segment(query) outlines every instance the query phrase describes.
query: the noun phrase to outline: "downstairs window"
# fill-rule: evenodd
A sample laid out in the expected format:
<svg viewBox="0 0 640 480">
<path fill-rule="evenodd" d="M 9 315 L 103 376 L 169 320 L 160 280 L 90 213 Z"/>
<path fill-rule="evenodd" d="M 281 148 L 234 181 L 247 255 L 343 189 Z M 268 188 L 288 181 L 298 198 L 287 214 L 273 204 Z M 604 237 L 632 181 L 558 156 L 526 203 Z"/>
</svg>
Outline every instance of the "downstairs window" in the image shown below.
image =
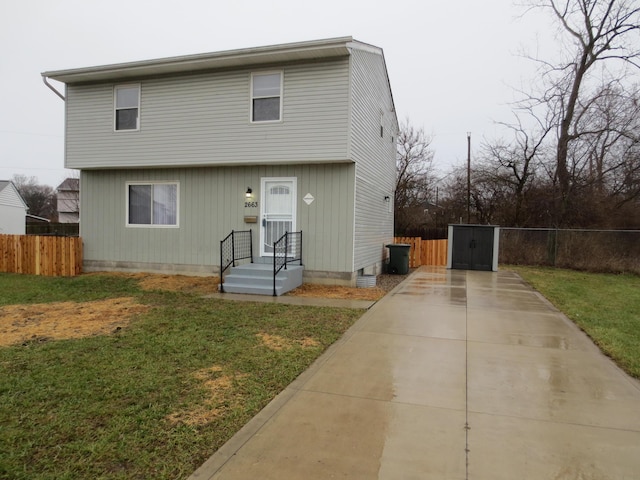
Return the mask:
<svg viewBox="0 0 640 480">
<path fill-rule="evenodd" d="M 153 183 L 127 183 L 127 226 L 163 226 L 170 227 L 178 226 L 178 182 L 155 182 Z"/>
</svg>

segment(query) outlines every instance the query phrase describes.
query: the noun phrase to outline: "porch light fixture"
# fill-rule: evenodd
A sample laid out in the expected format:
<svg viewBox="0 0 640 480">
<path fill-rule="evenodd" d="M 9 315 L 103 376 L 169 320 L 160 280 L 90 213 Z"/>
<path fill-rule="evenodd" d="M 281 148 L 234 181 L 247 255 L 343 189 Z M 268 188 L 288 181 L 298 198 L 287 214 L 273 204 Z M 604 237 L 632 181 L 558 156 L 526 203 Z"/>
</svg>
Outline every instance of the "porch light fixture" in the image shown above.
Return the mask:
<svg viewBox="0 0 640 480">
<path fill-rule="evenodd" d="M 390 196 L 385 196 L 384 199 L 385 202 L 389 202 L 390 200 Z"/>
<path fill-rule="evenodd" d="M 251 198 L 252 194 L 252 190 L 249 186 L 246 191 L 245 196 L 247 198 Z"/>
</svg>

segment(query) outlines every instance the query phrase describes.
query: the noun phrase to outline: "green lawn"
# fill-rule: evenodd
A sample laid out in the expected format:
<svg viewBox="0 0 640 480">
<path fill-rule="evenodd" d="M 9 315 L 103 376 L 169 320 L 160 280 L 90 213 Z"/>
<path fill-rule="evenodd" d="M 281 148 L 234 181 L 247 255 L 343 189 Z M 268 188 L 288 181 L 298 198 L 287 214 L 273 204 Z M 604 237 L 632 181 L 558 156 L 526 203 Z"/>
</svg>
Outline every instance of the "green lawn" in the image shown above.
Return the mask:
<svg viewBox="0 0 640 480">
<path fill-rule="evenodd" d="M 28 341 L 18 345 L 0 347 L 0 478 L 23 479 L 129 479 L 136 478 L 171 479 L 187 477 L 328 347 L 362 314 L 355 310 L 219 301 L 192 294 L 142 290 L 135 279 L 113 275 L 89 275 L 72 278 L 53 278 L 0 274 L 0 305 L 25 305 L 64 301 L 80 302 L 130 296 L 151 309 L 126 326 L 109 334 L 71 340 Z M 511 267 L 587 332 L 601 348 L 633 376 L 640 378 L 640 277 L 628 275 L 604 275 L 545 268 Z M 263 339 L 274 339 L 286 348 L 273 349 Z"/>
<path fill-rule="evenodd" d="M 109 275 L 54 278 L 0 274 L 0 306 L 131 297 L 151 308 L 148 312 L 137 316 L 129 325 L 105 335 L 69 340 L 28 341 L 18 345 L 0 347 L 0 478 L 25 479 L 62 479 L 137 478 L 170 479 L 187 477 L 276 395 L 301 373 L 363 313 L 355 310 L 209 300 L 195 294 L 142 290 L 135 279 Z M 276 350 L 265 343 L 264 338 L 277 338 L 284 347 Z"/>
<path fill-rule="evenodd" d="M 587 333 L 600 348 L 633 377 L 640 378 L 640 276 L 634 275 L 601 274 L 549 268 L 533 267 L 510 267 L 549 300 Z"/>
</svg>

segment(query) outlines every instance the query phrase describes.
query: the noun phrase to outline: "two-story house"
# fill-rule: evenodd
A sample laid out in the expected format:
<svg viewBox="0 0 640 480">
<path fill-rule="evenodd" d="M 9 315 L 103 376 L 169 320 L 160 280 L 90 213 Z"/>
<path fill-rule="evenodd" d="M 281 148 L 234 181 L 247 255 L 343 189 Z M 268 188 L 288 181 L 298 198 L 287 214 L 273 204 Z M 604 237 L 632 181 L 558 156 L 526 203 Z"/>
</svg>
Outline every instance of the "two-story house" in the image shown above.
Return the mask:
<svg viewBox="0 0 640 480">
<path fill-rule="evenodd" d="M 126 270 L 211 274 L 219 272 L 220 241 L 233 230 L 252 230 L 255 262 L 270 262 L 273 237 L 285 231 L 303 231 L 304 280 L 308 282 L 355 285 L 358 274 L 379 274 L 386 252 L 385 245 L 393 240 L 393 195 L 398 124 L 382 49 L 348 37 L 42 73 L 44 80 L 53 79 L 65 83 L 65 168 L 80 169 L 80 232 L 84 242 L 84 270 Z"/>
</svg>

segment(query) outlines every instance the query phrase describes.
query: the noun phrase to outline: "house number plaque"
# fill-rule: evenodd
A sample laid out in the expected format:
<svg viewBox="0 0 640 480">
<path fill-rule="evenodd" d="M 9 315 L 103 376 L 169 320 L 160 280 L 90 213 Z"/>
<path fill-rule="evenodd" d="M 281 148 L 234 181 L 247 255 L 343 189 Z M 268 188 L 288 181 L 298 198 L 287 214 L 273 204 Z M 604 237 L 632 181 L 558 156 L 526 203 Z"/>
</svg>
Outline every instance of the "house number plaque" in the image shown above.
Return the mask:
<svg viewBox="0 0 640 480">
<path fill-rule="evenodd" d="M 244 201 L 244 223 L 257 223 L 258 219 L 257 211 L 258 209 L 258 201 L 253 200 L 249 198 Z"/>
</svg>

